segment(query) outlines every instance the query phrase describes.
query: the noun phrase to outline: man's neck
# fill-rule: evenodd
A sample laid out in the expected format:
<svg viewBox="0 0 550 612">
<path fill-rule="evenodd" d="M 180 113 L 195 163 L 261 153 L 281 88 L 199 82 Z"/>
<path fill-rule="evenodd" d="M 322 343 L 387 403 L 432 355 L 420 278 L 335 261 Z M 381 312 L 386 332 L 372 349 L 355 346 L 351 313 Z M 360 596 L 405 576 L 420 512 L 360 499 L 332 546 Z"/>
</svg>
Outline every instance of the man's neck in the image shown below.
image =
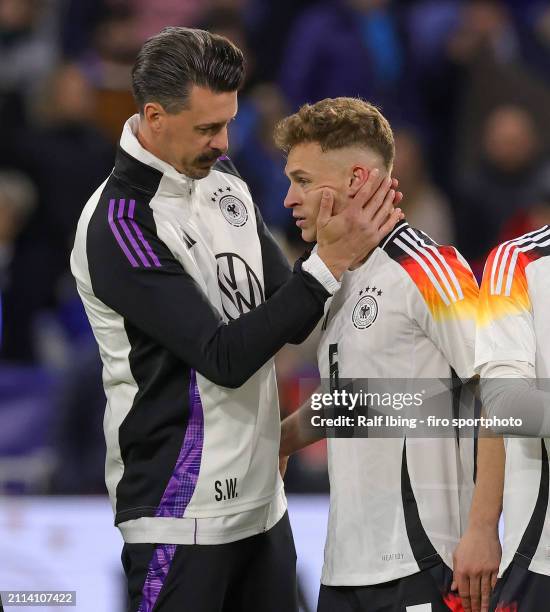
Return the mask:
<svg viewBox="0 0 550 612">
<path fill-rule="evenodd" d="M 140 121 L 136 135 L 137 140 L 142 147 L 157 158 L 173 167 L 175 170 L 181 174 L 185 174 L 184 170 L 177 167 L 172 161 L 168 159 L 164 156 L 159 148 L 154 145 L 149 137 L 145 134 Z"/>
<path fill-rule="evenodd" d="M 347 269 L 353 271 L 365 264 L 368 259 L 372 254 L 374 251 L 374 249 L 368 253 L 367 256 L 360 259 L 355 262 L 353 262 L 351 266 Z"/>
<path fill-rule="evenodd" d="M 147 136 L 142 129 L 140 122 L 136 135 L 136 137 L 139 143 L 143 148 L 156 157 L 166 163 L 171 163 L 166 159 L 165 159 L 159 150 L 154 145 Z"/>
</svg>

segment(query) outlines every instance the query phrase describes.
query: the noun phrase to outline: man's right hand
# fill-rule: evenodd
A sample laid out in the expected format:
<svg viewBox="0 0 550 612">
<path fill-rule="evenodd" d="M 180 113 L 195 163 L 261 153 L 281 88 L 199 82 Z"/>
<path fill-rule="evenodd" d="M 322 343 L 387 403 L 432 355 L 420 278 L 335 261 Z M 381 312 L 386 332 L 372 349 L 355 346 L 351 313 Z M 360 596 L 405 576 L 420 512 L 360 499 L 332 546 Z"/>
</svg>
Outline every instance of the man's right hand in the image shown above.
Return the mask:
<svg viewBox="0 0 550 612">
<path fill-rule="evenodd" d="M 395 226 L 403 216 L 402 211 L 398 208 L 393 208 L 403 199 L 401 192 L 396 191 L 397 181 L 389 177 L 383 177 L 378 169 L 374 169 L 357 193 L 342 211 L 333 216 L 334 194 L 328 189 L 323 190 L 317 224 L 317 232 L 318 254 L 335 278 L 339 280 L 344 272 L 353 264 L 365 259 L 368 255 Z"/>
</svg>

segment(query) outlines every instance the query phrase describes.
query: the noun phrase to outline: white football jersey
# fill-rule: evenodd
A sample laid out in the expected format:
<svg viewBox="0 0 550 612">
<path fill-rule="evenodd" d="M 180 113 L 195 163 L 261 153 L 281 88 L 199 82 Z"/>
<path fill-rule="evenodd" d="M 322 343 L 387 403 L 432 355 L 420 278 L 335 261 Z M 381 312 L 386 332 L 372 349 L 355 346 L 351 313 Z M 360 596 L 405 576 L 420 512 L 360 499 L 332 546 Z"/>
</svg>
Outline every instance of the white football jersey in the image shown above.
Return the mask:
<svg viewBox="0 0 550 612">
<path fill-rule="evenodd" d="M 473 376 L 475 317 L 478 289 L 474 276 L 464 259 L 453 247 L 439 246 L 423 233 L 402 222 L 359 268 L 344 274 L 341 288 L 328 305 L 318 352 L 318 363 L 322 379 L 328 379 L 337 367 L 339 379 L 408 379 L 451 379 L 452 369 L 464 382 Z M 466 467 L 456 438 L 333 438 L 328 440 L 330 487 L 330 510 L 322 583 L 326 585 L 367 585 L 381 583 L 413 574 L 442 560 L 451 568 L 453 551 L 458 542 L 467 500 L 461 512 L 461 495 L 470 498 L 473 481 L 473 442 L 469 440 Z M 449 393 L 449 415 L 453 411 L 452 398 Z"/>
<path fill-rule="evenodd" d="M 475 355 L 476 368 L 483 376 L 484 368 L 494 362 L 523 362 L 532 366 L 539 382 L 550 378 L 550 317 L 548 309 L 550 302 L 550 226 L 544 227 L 499 245 L 492 251 L 486 263 L 480 292 Z M 503 505 L 504 527 L 503 552 L 500 569 L 501 575 L 515 557 L 532 571 L 550 576 L 550 539 L 548 439 L 511 437 L 504 440 L 506 452 L 505 481 Z M 516 416 L 521 417 L 521 405 Z"/>
</svg>

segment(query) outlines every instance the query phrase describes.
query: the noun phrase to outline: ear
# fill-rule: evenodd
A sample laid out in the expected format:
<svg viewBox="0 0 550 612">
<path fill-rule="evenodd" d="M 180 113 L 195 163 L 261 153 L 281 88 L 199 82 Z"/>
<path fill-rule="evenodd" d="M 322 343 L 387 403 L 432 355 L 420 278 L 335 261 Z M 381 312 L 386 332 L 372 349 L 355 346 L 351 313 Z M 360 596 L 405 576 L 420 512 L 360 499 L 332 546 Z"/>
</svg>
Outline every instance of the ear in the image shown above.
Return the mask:
<svg viewBox="0 0 550 612">
<path fill-rule="evenodd" d="M 166 114 L 166 112 L 160 104 L 156 102 L 149 102 L 144 105 L 143 114 L 146 123 L 152 131 L 157 132 L 161 129 L 164 122 L 164 118 Z"/>
<path fill-rule="evenodd" d="M 369 175 L 369 171 L 363 166 L 356 165 L 351 168 L 351 175 L 349 179 L 348 186 L 348 197 L 354 197 L 361 187 L 366 181 Z"/>
</svg>

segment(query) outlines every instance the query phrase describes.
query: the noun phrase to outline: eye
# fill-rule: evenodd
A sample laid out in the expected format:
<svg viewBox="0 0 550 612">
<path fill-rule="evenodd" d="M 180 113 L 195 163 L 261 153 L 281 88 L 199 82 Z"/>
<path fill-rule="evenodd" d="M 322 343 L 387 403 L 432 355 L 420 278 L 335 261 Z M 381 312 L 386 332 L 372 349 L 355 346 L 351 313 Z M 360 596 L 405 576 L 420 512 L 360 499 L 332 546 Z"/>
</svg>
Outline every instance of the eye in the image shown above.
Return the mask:
<svg viewBox="0 0 550 612">
<path fill-rule="evenodd" d="M 310 182 L 308 179 L 301 177 L 296 180 L 296 181 L 299 185 L 304 186 L 310 183 Z"/>
<path fill-rule="evenodd" d="M 195 128 L 198 133 L 202 135 L 209 135 L 214 136 L 223 128 L 218 125 L 211 125 L 213 126 L 209 126 L 199 127 Z"/>
</svg>

